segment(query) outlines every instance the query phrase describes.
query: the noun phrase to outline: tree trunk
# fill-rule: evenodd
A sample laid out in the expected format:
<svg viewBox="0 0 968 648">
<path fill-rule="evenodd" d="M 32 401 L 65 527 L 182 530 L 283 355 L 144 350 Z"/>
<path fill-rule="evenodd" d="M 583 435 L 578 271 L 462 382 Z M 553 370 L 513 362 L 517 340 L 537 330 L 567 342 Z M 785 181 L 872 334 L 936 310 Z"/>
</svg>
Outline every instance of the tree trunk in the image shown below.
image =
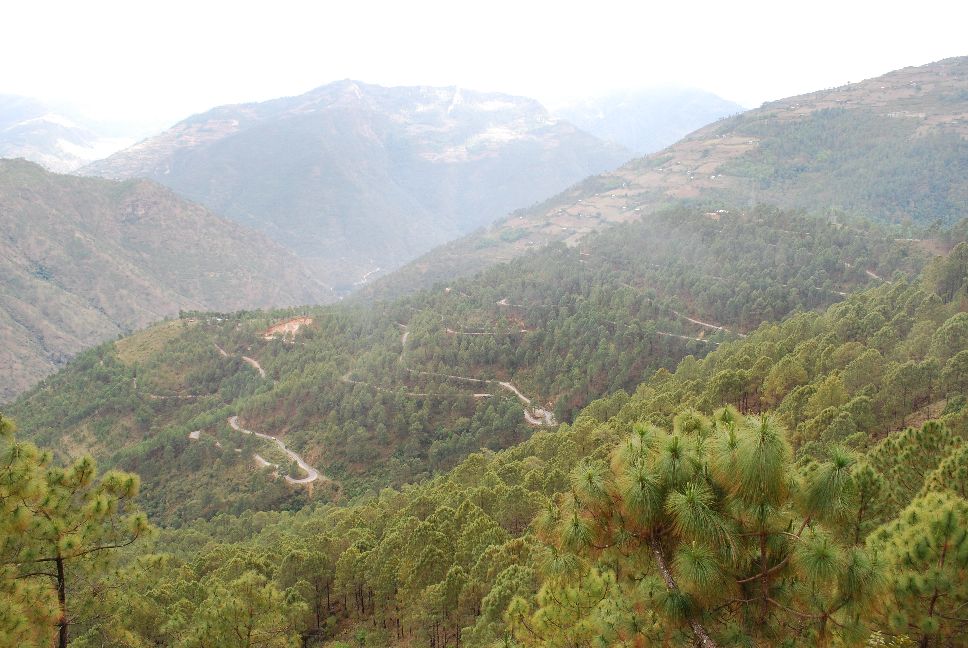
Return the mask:
<svg viewBox="0 0 968 648">
<path fill-rule="evenodd" d="M 818 634 L 818 648 L 827 648 L 829 645 L 829 636 L 827 630 L 827 623 L 828 617 L 825 612 L 821 619 Z"/>
<path fill-rule="evenodd" d="M 761 530 L 760 535 L 760 564 L 762 577 L 761 582 L 761 592 L 762 596 L 760 616 L 760 625 L 765 624 L 769 609 L 769 571 L 767 567 L 767 551 L 766 534 L 765 530 Z"/>
<path fill-rule="evenodd" d="M 68 624 L 66 600 L 66 579 L 63 559 L 58 552 L 56 559 L 57 577 L 57 594 L 59 606 L 60 616 L 58 627 L 58 648 L 67 648 L 68 642 Z"/>
<path fill-rule="evenodd" d="M 653 538 L 649 544 L 657 563 L 660 572 L 666 585 L 669 590 L 678 592 L 679 590 L 657 539 Z M 689 623 L 695 636 L 700 648 L 719 648 L 708 632 L 700 622 L 694 619 L 690 619 Z"/>
<path fill-rule="evenodd" d="M 935 607 L 940 594 L 937 584 L 937 576 L 936 578 L 927 613 L 929 617 L 934 615 Z M 948 545 L 947 541 L 943 544 L 941 555 L 938 562 L 938 566 L 939 570 L 944 567 Z M 930 644 L 931 638 L 928 634 L 923 633 L 919 640 L 919 648 L 927 648 Z"/>
</svg>

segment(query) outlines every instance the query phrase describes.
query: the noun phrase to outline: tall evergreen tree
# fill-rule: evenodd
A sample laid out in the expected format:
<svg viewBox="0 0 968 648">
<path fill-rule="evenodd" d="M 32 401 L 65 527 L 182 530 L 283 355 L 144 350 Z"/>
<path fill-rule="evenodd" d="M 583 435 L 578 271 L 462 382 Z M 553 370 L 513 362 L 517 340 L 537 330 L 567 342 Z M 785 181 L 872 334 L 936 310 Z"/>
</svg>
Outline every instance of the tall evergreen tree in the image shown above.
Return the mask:
<svg viewBox="0 0 968 648">
<path fill-rule="evenodd" d="M 585 461 L 573 474 L 571 494 L 544 515 L 539 525 L 549 543 L 548 576 L 534 610 L 519 599 L 508 613 L 518 639 L 524 644 L 560 645 L 562 627 L 568 628 L 566 645 L 596 645 L 591 637 L 604 636 L 609 645 L 634 645 L 640 640 L 711 648 L 722 645 L 789 645 L 806 640 L 820 647 L 833 644 L 860 645 L 868 634 L 864 613 L 878 600 L 884 587 L 880 560 L 863 548 L 842 540 L 844 522 L 853 519 L 857 487 L 853 457 L 836 451 L 827 462 L 797 469 L 784 430 L 769 416 L 744 418 L 727 408 L 711 421 L 690 412 L 677 417 L 671 433 L 647 424 L 637 424 L 633 434 L 613 452 L 610 465 Z"/>
<path fill-rule="evenodd" d="M 72 619 L 69 601 L 77 574 L 103 561 L 111 550 L 130 545 L 149 531 L 148 521 L 133 502 L 138 492 L 139 481 L 137 475 L 113 471 L 98 478 L 93 460 L 85 456 L 66 468 L 48 466 L 48 458 L 31 447 L 13 443 L 6 448 L 6 460 L 0 481 L 7 496 L 3 497 L 5 508 L 12 508 L 11 514 L 5 517 L 14 528 L 2 537 L 5 568 L 13 573 L 13 579 L 31 581 L 33 590 L 43 589 L 42 602 L 51 590 L 56 598 L 57 647 L 66 648 Z M 8 437 L 12 434 L 8 426 L 5 433 Z M 17 498 L 16 492 L 27 496 Z"/>
</svg>

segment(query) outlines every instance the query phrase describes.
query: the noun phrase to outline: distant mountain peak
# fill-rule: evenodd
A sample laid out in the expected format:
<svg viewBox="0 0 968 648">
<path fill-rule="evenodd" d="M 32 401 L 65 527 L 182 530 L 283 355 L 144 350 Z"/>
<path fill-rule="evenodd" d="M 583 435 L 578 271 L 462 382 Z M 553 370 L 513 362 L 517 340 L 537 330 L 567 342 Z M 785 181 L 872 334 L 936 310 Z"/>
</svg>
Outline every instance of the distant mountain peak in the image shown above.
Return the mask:
<svg viewBox="0 0 968 648">
<path fill-rule="evenodd" d="M 71 171 L 94 160 L 102 158 L 131 144 L 134 138 L 122 135 L 105 133 L 100 127 L 75 115 L 67 114 L 61 109 L 30 98 L 6 95 L 0 95 L 0 158 L 23 158 L 40 164 L 52 171 L 63 172 Z"/>
<path fill-rule="evenodd" d="M 613 168 L 629 158 L 626 149 L 600 140 L 554 117 L 534 99 L 464 88 L 421 86 L 388 87 L 347 79 L 320 86 L 304 94 L 257 103 L 217 107 L 179 122 L 165 132 L 84 168 L 82 173 L 120 179 L 146 176 L 244 224 L 259 229 L 315 265 L 330 283 L 351 287 L 376 266 L 389 270 L 438 244 L 489 223 L 516 208 L 530 205 L 593 173 Z"/>
<path fill-rule="evenodd" d="M 723 117 L 741 112 L 744 107 L 705 91 L 693 88 L 666 86 L 635 90 L 616 91 L 563 106 L 554 112 L 598 137 L 612 141 L 641 154 L 657 151 L 675 142 L 694 130 Z"/>
</svg>

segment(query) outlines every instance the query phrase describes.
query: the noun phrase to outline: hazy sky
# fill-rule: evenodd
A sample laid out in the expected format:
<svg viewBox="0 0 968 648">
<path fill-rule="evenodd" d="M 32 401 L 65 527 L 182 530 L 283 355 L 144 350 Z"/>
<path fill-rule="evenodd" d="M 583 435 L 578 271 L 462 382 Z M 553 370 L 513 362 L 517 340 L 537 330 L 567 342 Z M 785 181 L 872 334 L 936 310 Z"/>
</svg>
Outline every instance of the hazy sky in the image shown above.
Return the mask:
<svg viewBox="0 0 968 648">
<path fill-rule="evenodd" d="M 671 84 L 701 87 L 748 106 L 789 95 L 856 81 L 897 68 L 968 53 L 968 2 L 956 0 L 858 1 L 776 0 L 769 2 L 636 1 L 558 1 L 422 2 L 417 0 L 320 2 L 171 0 L 79 1 L 12 0 L 4 5 L 0 52 L 0 92 L 70 101 L 95 117 L 170 122 L 217 105 L 297 94 L 336 79 L 350 78 L 386 85 L 418 84 L 453 85 L 532 96 L 550 105 L 615 89 Z"/>
</svg>

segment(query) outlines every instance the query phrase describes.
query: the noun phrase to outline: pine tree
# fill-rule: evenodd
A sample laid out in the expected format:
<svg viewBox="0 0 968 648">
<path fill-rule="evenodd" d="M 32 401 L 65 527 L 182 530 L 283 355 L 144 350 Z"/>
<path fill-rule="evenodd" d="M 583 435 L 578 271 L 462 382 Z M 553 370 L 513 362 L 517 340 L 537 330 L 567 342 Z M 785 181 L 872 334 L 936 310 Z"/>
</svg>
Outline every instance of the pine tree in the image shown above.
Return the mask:
<svg viewBox="0 0 968 648">
<path fill-rule="evenodd" d="M 893 603 L 883 608 L 886 624 L 897 632 L 916 638 L 920 648 L 961 645 L 968 630 L 968 581 L 964 578 L 968 568 L 968 502 L 951 492 L 927 493 L 913 501 L 898 518 L 872 533 L 868 543 L 872 549 L 881 553 L 888 562 Z"/>
<path fill-rule="evenodd" d="M 572 493 L 541 516 L 536 526 L 550 545 L 545 581 L 535 607 L 520 598 L 507 611 L 518 641 L 528 645 L 595 645 L 592 636 L 610 637 L 604 645 L 630 645 L 639 640 L 712 648 L 721 645 L 788 645 L 803 641 L 818 645 L 859 645 L 870 632 L 862 619 L 883 592 L 883 577 L 878 559 L 864 548 L 848 541 L 861 499 L 854 457 L 836 450 L 826 462 L 796 469 L 785 432 L 770 416 L 744 418 L 728 408 L 711 421 L 691 412 L 677 416 L 671 433 L 647 424 L 636 424 L 633 434 L 612 453 L 611 466 L 584 461 L 572 475 Z"/>
<path fill-rule="evenodd" d="M 149 531 L 148 522 L 133 501 L 138 491 L 139 481 L 136 475 L 112 471 L 97 479 L 94 461 L 83 457 L 67 468 L 48 467 L 46 456 L 29 447 L 13 444 L 8 449 L 3 481 L 10 483 L 12 492 L 22 491 L 31 496 L 17 503 L 10 518 L 16 524 L 16 532 L 2 539 L 6 568 L 15 568 L 15 579 L 45 584 L 56 595 L 57 613 L 57 647 L 66 648 L 68 641 L 68 631 L 72 622 L 69 600 L 76 572 L 97 568 L 111 550 L 130 545 Z"/>
<path fill-rule="evenodd" d="M 968 444 L 962 444 L 952 450 L 926 478 L 921 493 L 950 491 L 964 499 L 968 499 Z"/>
<path fill-rule="evenodd" d="M 956 436 L 941 422 L 929 421 L 919 428 L 908 428 L 887 437 L 870 451 L 869 460 L 872 466 L 883 475 L 886 481 L 886 500 L 888 504 L 883 522 L 898 514 L 921 490 L 927 476 L 933 472 L 946 457 L 963 445 L 962 439 Z"/>
<path fill-rule="evenodd" d="M 42 581 L 31 577 L 31 572 L 18 569 L 22 546 L 22 536 L 32 524 L 33 508 L 39 506 L 47 493 L 42 473 L 50 457 L 30 445 L 17 443 L 14 436 L 15 430 L 13 423 L 0 415 L 0 648 L 12 648 L 16 646 L 49 645 L 49 630 L 57 619 L 57 602 L 52 590 Z"/>
</svg>

